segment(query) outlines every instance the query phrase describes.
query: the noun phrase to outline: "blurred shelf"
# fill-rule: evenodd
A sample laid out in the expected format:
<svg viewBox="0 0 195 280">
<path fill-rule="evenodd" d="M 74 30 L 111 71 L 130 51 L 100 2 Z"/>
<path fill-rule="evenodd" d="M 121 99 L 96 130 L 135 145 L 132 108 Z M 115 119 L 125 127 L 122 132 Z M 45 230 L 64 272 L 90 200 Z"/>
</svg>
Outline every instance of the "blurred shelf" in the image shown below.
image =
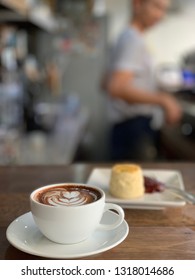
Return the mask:
<svg viewBox="0 0 195 280">
<path fill-rule="evenodd" d="M 0 10 L 0 23 L 9 22 L 23 22 L 25 19 L 25 17 L 21 15 L 20 14 L 13 11 L 8 11 L 10 10 L 4 11 Z"/>
<path fill-rule="evenodd" d="M 41 13 L 41 8 L 37 7 L 35 8 L 31 8 L 31 7 L 27 5 L 27 1 L 23 0 L 18 1 L 14 0 L 0 0 L 0 5 L 7 9 L 2 9 L 0 12 L 0 22 L 14 22 L 18 21 L 23 22 L 28 22 L 41 29 L 48 32 L 53 32 L 57 31 L 59 27 L 59 23 L 57 19 L 51 14 L 53 13 Z"/>
<path fill-rule="evenodd" d="M 27 12 L 28 12 L 28 8 L 27 1 L 23 0 L 0 0 L 0 4 L 4 6 L 4 7 L 12 10 L 20 14 L 21 15 L 26 16 Z"/>
<path fill-rule="evenodd" d="M 38 27 L 48 32 L 53 32 L 57 31 L 59 26 L 58 22 L 55 18 L 51 16 L 46 17 L 39 15 L 41 14 L 36 13 L 36 11 L 33 11 L 29 13 L 27 18 L 28 18 L 29 21 Z"/>
</svg>

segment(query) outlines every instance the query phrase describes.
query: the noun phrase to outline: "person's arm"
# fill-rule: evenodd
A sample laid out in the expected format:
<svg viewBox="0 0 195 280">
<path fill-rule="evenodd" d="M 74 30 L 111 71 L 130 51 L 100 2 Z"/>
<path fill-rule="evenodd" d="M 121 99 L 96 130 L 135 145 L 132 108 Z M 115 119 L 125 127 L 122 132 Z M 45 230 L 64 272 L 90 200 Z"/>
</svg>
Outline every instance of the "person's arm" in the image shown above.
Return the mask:
<svg viewBox="0 0 195 280">
<path fill-rule="evenodd" d="M 171 96 L 167 93 L 160 93 L 151 94 L 150 92 L 138 89 L 132 85 L 131 81 L 134 77 L 133 73 L 129 71 L 115 71 L 111 76 L 108 82 L 107 88 L 109 93 L 113 97 L 122 99 L 131 104 L 135 103 L 144 104 L 148 104 L 160 106 L 164 109 L 167 122 L 171 124 L 177 123 L 181 119 L 182 113 L 181 107 L 175 98 Z"/>
</svg>

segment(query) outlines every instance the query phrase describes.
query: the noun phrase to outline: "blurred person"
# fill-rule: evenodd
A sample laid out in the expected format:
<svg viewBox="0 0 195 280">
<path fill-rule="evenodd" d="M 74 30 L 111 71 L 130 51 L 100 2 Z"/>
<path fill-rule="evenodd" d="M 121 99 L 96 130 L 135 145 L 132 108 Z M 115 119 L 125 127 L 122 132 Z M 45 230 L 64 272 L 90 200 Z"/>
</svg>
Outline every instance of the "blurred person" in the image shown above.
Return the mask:
<svg viewBox="0 0 195 280">
<path fill-rule="evenodd" d="M 133 10 L 132 19 L 128 27 L 121 34 L 113 50 L 108 70 L 105 87 L 109 94 L 110 116 L 112 124 L 111 137 L 111 156 L 112 160 L 140 159 L 147 160 L 158 158 L 159 152 L 159 140 L 160 130 L 164 122 L 173 125 L 180 121 L 182 115 L 182 111 L 180 106 L 176 99 L 168 93 L 158 91 L 155 81 L 154 65 L 149 51 L 144 41 L 143 35 L 145 31 L 158 23 L 164 16 L 169 6 L 169 0 L 132 0 L 132 4 Z"/>
</svg>

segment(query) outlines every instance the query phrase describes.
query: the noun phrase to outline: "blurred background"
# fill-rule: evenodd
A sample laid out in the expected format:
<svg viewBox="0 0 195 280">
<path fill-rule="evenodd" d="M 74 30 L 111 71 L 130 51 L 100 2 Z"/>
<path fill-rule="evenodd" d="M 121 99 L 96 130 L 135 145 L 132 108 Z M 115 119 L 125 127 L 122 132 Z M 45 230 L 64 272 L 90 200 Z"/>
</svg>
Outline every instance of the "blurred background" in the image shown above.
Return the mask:
<svg viewBox="0 0 195 280">
<path fill-rule="evenodd" d="M 0 164 L 4 165 L 11 164 L 23 165 L 42 164 L 65 164 L 75 162 L 104 162 L 109 161 L 109 122 L 107 117 L 106 94 L 101 88 L 101 81 L 111 48 L 120 32 L 128 22 L 131 14 L 131 2 L 127 0 L 6 0 L 0 0 Z M 160 88 L 168 91 L 179 99 L 184 111 L 184 116 L 180 124 L 174 127 L 162 127 L 162 140 L 163 160 L 182 161 L 195 160 L 195 38 L 194 34 L 195 24 L 195 0 L 172 0 L 171 7 L 165 19 L 156 27 L 146 34 L 146 40 L 155 58 L 156 76 Z"/>
</svg>

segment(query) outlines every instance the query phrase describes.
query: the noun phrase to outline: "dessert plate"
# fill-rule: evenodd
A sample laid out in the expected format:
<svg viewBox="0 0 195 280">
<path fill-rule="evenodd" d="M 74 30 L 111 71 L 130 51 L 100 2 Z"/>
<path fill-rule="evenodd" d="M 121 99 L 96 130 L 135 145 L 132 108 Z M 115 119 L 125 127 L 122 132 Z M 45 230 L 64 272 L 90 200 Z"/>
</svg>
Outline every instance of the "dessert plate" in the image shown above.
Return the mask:
<svg viewBox="0 0 195 280">
<path fill-rule="evenodd" d="M 163 209 L 167 207 L 180 207 L 185 206 L 186 202 L 177 196 L 170 192 L 171 191 L 166 190 L 162 192 L 149 193 L 145 193 L 143 197 L 135 199 L 122 199 L 114 197 L 109 193 L 109 185 L 111 173 L 111 169 L 107 168 L 97 168 L 93 169 L 87 181 L 87 185 L 88 184 L 100 187 L 103 189 L 106 195 L 106 201 L 118 204 L 124 208 L 142 209 L 157 210 Z M 143 170 L 143 175 L 155 178 L 160 181 L 164 183 L 178 188 L 184 190 L 184 186 L 182 177 L 180 172 L 176 170 L 147 170 Z"/>
<path fill-rule="evenodd" d="M 129 229 L 127 222 L 124 220 L 121 225 L 117 228 L 113 230 L 96 230 L 90 238 L 82 242 L 76 244 L 66 245 L 55 243 L 51 241 L 44 237 L 35 224 L 32 215 L 30 211 L 14 220 L 7 228 L 6 236 L 8 240 L 13 246 L 22 251 L 34 255 L 48 258 L 59 259 L 70 259 L 79 258 L 96 254 L 106 251 L 116 246 L 122 242 L 126 237 L 128 235 Z M 101 222 L 106 224 L 113 223 L 117 218 L 117 214 L 108 210 L 104 214 Z"/>
</svg>

